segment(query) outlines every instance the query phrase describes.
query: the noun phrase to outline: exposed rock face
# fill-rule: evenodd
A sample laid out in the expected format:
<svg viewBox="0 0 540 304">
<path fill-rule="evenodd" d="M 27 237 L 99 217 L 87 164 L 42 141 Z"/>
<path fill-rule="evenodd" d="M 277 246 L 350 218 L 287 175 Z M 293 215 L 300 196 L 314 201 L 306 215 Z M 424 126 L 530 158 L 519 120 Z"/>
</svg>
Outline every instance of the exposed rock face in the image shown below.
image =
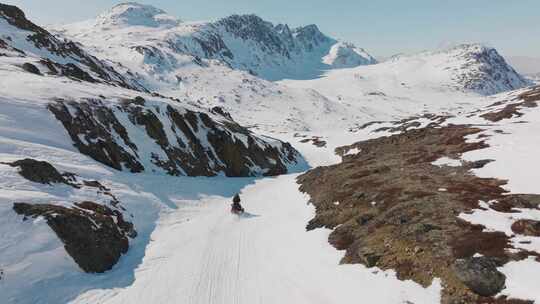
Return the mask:
<svg viewBox="0 0 540 304">
<path fill-rule="evenodd" d="M 24 63 L 22 66 L 23 70 L 24 70 L 30 73 L 38 75 L 41 75 L 41 73 L 39 69 L 34 65 L 30 63 Z"/>
<path fill-rule="evenodd" d="M 57 38 L 46 30 L 38 26 L 27 19 L 23 11 L 16 7 L 10 5 L 0 4 L 0 19 L 6 20 L 9 25 L 13 27 L 12 35 L 8 36 L 9 39 L 0 41 L 0 48 L 6 49 L 12 51 L 2 54 L 5 56 L 14 56 L 18 57 L 22 56 L 33 57 L 38 61 L 42 61 L 46 62 L 45 67 L 48 68 L 47 74 L 61 75 L 71 77 L 82 81 L 95 82 L 101 82 L 138 90 L 146 90 L 132 77 L 124 76 L 119 73 L 109 64 L 96 58 L 85 51 L 78 45 L 71 41 Z M 27 63 L 22 67 L 27 71 L 38 74 L 39 70 L 37 67 L 33 68 Z M 32 47 L 41 50 L 39 57 L 33 55 Z M 22 33 L 20 30 L 27 31 Z M 68 63 L 65 61 L 73 61 Z M 17 45 L 18 48 L 13 47 Z"/>
<path fill-rule="evenodd" d="M 44 217 L 51 228 L 64 243 L 66 251 L 85 272 L 100 273 L 111 269 L 117 262 L 122 255 L 128 251 L 129 245 L 128 237 L 135 237 L 136 233 L 132 224 L 124 220 L 122 215 L 119 211 L 110 209 L 109 207 L 91 202 L 76 203 L 76 208 L 68 208 L 54 205 L 44 204 L 15 203 L 13 208 L 16 213 L 28 217 Z"/>
<path fill-rule="evenodd" d="M 288 144 L 276 140 L 259 138 L 232 120 L 229 115 L 221 110 L 209 113 L 197 112 L 161 103 L 151 106 L 141 97 L 115 105 L 107 104 L 102 100 L 88 100 L 79 102 L 58 100 L 55 104 L 50 104 L 49 109 L 64 126 L 80 152 L 87 155 L 100 162 L 119 170 L 126 168 L 132 172 L 162 170 L 171 175 L 204 176 L 213 176 L 220 173 L 230 176 L 276 175 L 286 173 L 287 167 L 301 161 L 299 153 Z M 138 139 L 136 143 L 132 139 L 134 134 Z"/>
<path fill-rule="evenodd" d="M 497 270 L 497 264 L 494 259 L 485 257 L 475 257 L 471 258 L 456 261 L 454 266 L 458 277 L 465 285 L 478 294 L 485 297 L 494 296 L 504 288 L 506 279 L 506 276 Z"/>
<path fill-rule="evenodd" d="M 123 125 L 119 122 L 111 109 L 107 107 L 99 100 L 91 100 L 82 103 L 58 101 L 58 102 L 49 106 L 49 109 L 64 126 L 68 132 L 75 145 L 81 153 L 85 154 L 100 162 L 121 171 L 124 167 L 133 172 L 142 172 L 144 168 L 140 162 L 123 147 L 130 147 L 135 153 L 137 150 L 135 144 L 131 142 Z M 114 138 L 112 134 L 116 134 L 119 138 Z M 69 111 L 71 107 L 74 111 Z M 73 112 L 76 116 L 71 116 Z"/>
<path fill-rule="evenodd" d="M 476 177 L 468 170 L 483 166 L 490 161 L 463 162 L 461 166 L 438 166 L 431 164 L 442 156 L 457 159 L 462 153 L 487 147 L 484 141 L 466 142 L 465 137 L 478 133 L 482 129 L 453 125 L 440 127 L 432 126 L 420 129 L 408 129 L 414 120 L 403 120 L 394 127 L 402 133 L 390 136 L 373 139 L 336 149 L 343 160 L 341 164 L 316 168 L 299 177 L 300 189 L 309 194 L 316 209 L 316 216 L 307 224 L 307 230 L 322 227 L 334 229 L 328 240 L 333 246 L 346 252 L 341 263 L 360 263 L 370 267 L 395 270 L 399 279 L 411 279 L 425 286 L 429 286 L 435 276 L 443 281 L 442 303 L 512 303 L 497 299 L 484 299 L 484 295 L 491 296 L 501 289 L 505 279 L 489 264 L 473 258 L 478 253 L 489 259 L 495 258 L 501 265 L 511 260 L 517 260 L 536 254 L 514 248 L 505 232 L 484 232 L 484 227 L 473 225 L 460 219 L 457 215 L 479 208 L 479 201 L 496 201 L 490 208 L 502 212 L 512 212 L 512 208 L 536 208 L 540 200 L 539 195 L 510 195 L 501 187 L 506 182 L 498 179 Z M 432 117 L 433 121 L 444 121 L 445 117 Z M 347 154 L 352 148 L 362 153 Z M 472 262 L 463 264 L 455 262 L 462 259 Z M 457 263 L 459 268 L 451 267 Z"/>
<path fill-rule="evenodd" d="M 59 172 L 53 166 L 47 162 L 43 161 L 39 161 L 32 159 L 24 159 L 20 160 L 7 164 L 11 166 L 20 168 L 19 174 L 28 180 L 35 182 L 44 184 L 61 183 L 68 183 L 65 177 Z"/>
</svg>

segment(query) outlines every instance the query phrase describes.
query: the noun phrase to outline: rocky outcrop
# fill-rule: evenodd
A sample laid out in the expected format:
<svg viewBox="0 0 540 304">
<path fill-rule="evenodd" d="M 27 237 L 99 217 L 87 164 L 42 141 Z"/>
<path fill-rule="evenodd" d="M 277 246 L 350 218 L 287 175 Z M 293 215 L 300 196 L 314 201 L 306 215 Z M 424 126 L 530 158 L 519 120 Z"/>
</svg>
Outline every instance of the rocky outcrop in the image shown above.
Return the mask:
<svg viewBox="0 0 540 304">
<path fill-rule="evenodd" d="M 22 69 L 30 73 L 37 75 L 41 75 L 41 73 L 39 69 L 34 65 L 30 63 L 25 63 L 22 65 Z"/>
<path fill-rule="evenodd" d="M 120 211 L 89 201 L 75 204 L 73 208 L 47 204 L 14 203 L 13 209 L 16 213 L 25 217 L 43 217 L 51 228 L 64 244 L 66 251 L 85 272 L 96 273 L 101 273 L 111 269 L 117 263 L 121 256 L 127 252 L 129 247 L 128 237 L 136 237 L 136 232 L 132 224 L 124 219 Z"/>
<path fill-rule="evenodd" d="M 90 100 L 80 103 L 59 100 L 55 103 L 47 107 L 64 126 L 69 134 L 76 148 L 82 153 L 91 157 L 97 161 L 116 169 L 121 170 L 125 168 L 133 172 L 141 172 L 145 169 L 142 164 L 132 154 L 136 155 L 137 149 L 135 145 L 128 136 L 125 128 L 117 119 L 113 111 L 104 105 L 103 101 L 99 100 Z M 129 153 L 127 149 L 131 150 Z"/>
<path fill-rule="evenodd" d="M 519 220 L 513 223 L 511 227 L 512 231 L 515 233 L 523 235 L 536 237 L 540 237 L 540 221 L 532 220 L 528 220 L 522 219 L 524 220 Z"/>
<path fill-rule="evenodd" d="M 522 109 L 530 108 L 534 108 L 538 106 L 538 101 L 540 101 L 540 86 L 536 86 L 517 96 L 520 101 L 511 103 L 497 102 L 491 105 L 490 108 L 495 107 L 504 106 L 497 109 L 488 111 L 488 112 L 479 116 L 485 119 L 492 122 L 497 122 L 506 119 L 523 116 Z"/>
<path fill-rule="evenodd" d="M 473 291 L 478 294 L 485 297 L 493 296 L 500 292 L 505 287 L 506 276 L 497 270 L 497 262 L 495 259 L 486 257 L 474 257 L 470 258 L 457 260 L 454 265 L 457 277 L 468 287 Z"/>
<path fill-rule="evenodd" d="M 309 194 L 316 211 L 315 217 L 308 223 L 307 229 L 325 228 L 333 229 L 328 241 L 336 248 L 346 252 L 341 263 L 360 263 L 366 266 L 394 270 L 398 278 L 404 280 L 411 279 L 425 286 L 429 286 L 434 278 L 441 278 L 443 285 L 442 304 L 465 303 L 510 303 L 498 298 L 490 298 L 504 287 L 504 276 L 495 269 L 511 260 L 519 260 L 537 254 L 513 247 L 510 237 L 503 232 L 487 232 L 483 226 L 473 225 L 457 217 L 480 207 L 479 202 L 493 202 L 490 208 L 499 212 L 515 212 L 512 208 L 535 208 L 540 201 L 540 196 L 508 194 L 501 186 L 507 182 L 493 178 L 480 178 L 470 173 L 470 169 L 484 166 L 489 160 L 473 162 L 463 161 L 459 166 L 438 166 L 431 163 L 442 157 L 458 159 L 462 153 L 487 147 L 481 137 L 475 142 L 464 140 L 483 130 L 464 125 L 432 126 L 418 129 L 411 127 L 412 120 L 404 120 L 394 125 L 399 134 L 372 139 L 336 149 L 337 153 L 342 156 L 342 163 L 332 166 L 316 168 L 297 178 L 302 191 Z M 534 224 L 521 222 L 513 227 L 524 234 L 534 231 Z M 432 117 L 433 121 L 445 121 L 444 117 Z M 487 261 L 497 261 L 496 266 Z M 351 150 L 362 152 L 350 154 Z M 479 254 L 485 258 L 478 259 Z"/>
<path fill-rule="evenodd" d="M 24 178 L 33 182 L 45 184 L 63 183 L 68 184 L 68 180 L 53 166 L 49 163 L 44 161 L 39 161 L 32 159 L 27 158 L 10 163 L 5 163 L 8 165 L 19 168 L 19 174 L 24 177 Z"/>
<path fill-rule="evenodd" d="M 79 151 L 98 161 L 118 170 L 128 169 L 132 172 L 153 171 L 159 170 L 171 175 L 204 176 L 212 176 L 222 173 L 228 176 L 278 175 L 286 173 L 289 166 L 301 161 L 300 155 L 290 144 L 267 138 L 258 137 L 232 120 L 230 115 L 221 110 L 214 110 L 207 113 L 194 111 L 161 103 L 150 104 L 140 97 L 132 100 L 125 100 L 118 104 L 107 103 L 101 99 L 78 101 L 58 100 L 48 108 L 64 126 Z M 137 141 L 132 140 L 137 135 Z"/>
</svg>

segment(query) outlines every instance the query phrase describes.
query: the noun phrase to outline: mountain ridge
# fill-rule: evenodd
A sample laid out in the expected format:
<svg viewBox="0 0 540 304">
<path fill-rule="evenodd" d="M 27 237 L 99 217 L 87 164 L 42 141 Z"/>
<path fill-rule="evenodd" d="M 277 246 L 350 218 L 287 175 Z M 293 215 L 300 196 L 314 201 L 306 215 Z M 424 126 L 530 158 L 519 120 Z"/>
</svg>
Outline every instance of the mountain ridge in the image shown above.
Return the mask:
<svg viewBox="0 0 540 304">
<path fill-rule="evenodd" d="M 136 35 L 139 43 L 132 42 L 132 47 L 152 48 L 164 54 L 163 56 L 191 56 L 194 61 L 201 59 L 210 61 L 217 60 L 233 68 L 243 70 L 269 80 L 277 80 L 285 78 L 311 78 L 319 76 L 324 70 L 336 68 L 331 59 L 327 63 L 322 60 L 339 41 L 323 34 L 315 24 L 290 29 L 285 23 L 275 25 L 253 14 L 233 15 L 209 22 L 180 22 L 163 26 L 155 26 L 154 16 L 163 15 L 164 11 L 143 5 L 132 3 L 120 5 L 122 9 L 118 12 L 118 6 L 102 14 L 92 21 L 56 27 L 55 30 L 87 45 L 104 49 L 99 44 L 108 43 L 117 45 L 133 38 L 127 35 Z M 377 61 L 365 51 L 358 49 L 351 43 L 342 43 L 340 48 L 352 50 L 341 55 L 349 57 L 348 64 L 373 64 Z M 122 20 L 127 7 L 133 9 L 133 20 L 124 22 L 122 26 L 101 27 L 102 20 L 111 20 L 104 24 L 118 24 L 117 20 Z M 143 21 L 139 16 L 147 16 Z M 137 25 L 129 27 L 130 22 Z M 167 21 L 175 17 L 166 17 Z"/>
</svg>

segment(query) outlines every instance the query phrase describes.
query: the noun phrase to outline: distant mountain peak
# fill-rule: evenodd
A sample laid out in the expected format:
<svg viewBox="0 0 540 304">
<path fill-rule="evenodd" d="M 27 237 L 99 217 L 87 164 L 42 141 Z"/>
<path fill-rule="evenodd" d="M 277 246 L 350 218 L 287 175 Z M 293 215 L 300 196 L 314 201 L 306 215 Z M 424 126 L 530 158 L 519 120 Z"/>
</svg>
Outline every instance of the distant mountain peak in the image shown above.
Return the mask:
<svg viewBox="0 0 540 304">
<path fill-rule="evenodd" d="M 15 6 L 9 5 L 4 4 L 0 3 L 0 17 L 2 17 L 10 24 L 20 29 L 36 32 L 46 33 L 47 32 L 27 19 L 25 14 L 22 10 Z"/>
<path fill-rule="evenodd" d="M 334 44 L 327 55 L 323 58 L 323 62 L 335 68 L 349 68 L 364 65 L 376 64 L 377 60 L 374 58 L 362 48 L 356 47 L 353 43 L 347 42 L 339 42 Z"/>
<path fill-rule="evenodd" d="M 212 65 L 217 61 L 234 69 L 245 71 L 268 80 L 295 79 L 310 79 L 318 77 L 328 69 L 354 66 L 373 63 L 372 57 L 363 50 L 349 45 L 336 48 L 336 58 L 323 59 L 338 41 L 325 35 L 314 24 L 296 28 L 292 28 L 285 24 L 274 24 L 254 14 L 236 14 L 214 21 L 181 23 L 161 10 L 150 6 L 130 2 L 118 5 L 99 16 L 95 22 L 85 23 L 74 26 L 65 26 L 56 30 L 82 41 L 83 44 L 98 47 L 104 50 L 111 50 L 113 45 L 120 48 L 130 45 L 130 51 L 136 52 L 135 56 L 143 56 L 142 60 L 157 71 L 164 72 L 172 71 L 184 65 L 184 61 L 191 57 L 193 63 L 200 65 L 207 59 Z M 123 62 L 125 58 L 114 57 L 118 62 Z M 160 23 L 163 18 L 173 23 Z M 148 31 L 146 27 L 152 27 L 157 30 Z M 177 80 L 174 76 L 171 81 L 176 85 Z M 134 40 L 133 32 L 139 34 Z M 131 27 L 129 31 L 124 30 Z"/>
<path fill-rule="evenodd" d="M 96 25 L 101 26 L 135 26 L 158 27 L 169 27 L 178 25 L 181 21 L 174 17 L 168 14 L 163 10 L 150 5 L 141 4 L 136 2 L 125 2 L 127 3 L 122 3 L 115 6 L 98 16 L 96 20 Z"/>
</svg>

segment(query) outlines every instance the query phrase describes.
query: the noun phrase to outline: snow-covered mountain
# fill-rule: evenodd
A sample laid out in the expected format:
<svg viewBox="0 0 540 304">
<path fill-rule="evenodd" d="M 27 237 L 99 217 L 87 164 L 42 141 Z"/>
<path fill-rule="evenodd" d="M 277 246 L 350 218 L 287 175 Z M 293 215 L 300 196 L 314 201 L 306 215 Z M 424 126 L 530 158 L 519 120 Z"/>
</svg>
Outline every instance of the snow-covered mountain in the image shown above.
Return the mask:
<svg viewBox="0 0 540 304">
<path fill-rule="evenodd" d="M 164 11 L 149 5 L 145 5 L 133 2 L 128 2 L 113 7 L 113 8 L 97 17 L 95 22 L 96 26 L 104 28 L 113 27 L 137 26 L 152 27 L 170 27 L 178 25 L 181 21 L 169 15 Z"/>
<path fill-rule="evenodd" d="M 485 95 L 489 95 L 521 88 L 531 84 L 513 69 L 497 51 L 493 48 L 473 44 L 471 45 L 460 45 L 438 53 L 439 55 L 444 54 L 449 57 L 448 64 L 444 69 L 450 71 L 454 81 L 466 90 L 470 90 Z"/>
<path fill-rule="evenodd" d="M 254 15 L 234 15 L 212 22 L 181 22 L 176 18 L 166 15 L 163 11 L 150 6 L 133 3 L 124 3 L 116 6 L 96 18 L 82 23 L 67 25 L 56 29 L 87 45 L 97 47 L 97 53 L 122 62 L 129 61 L 138 61 L 147 65 L 147 72 L 153 72 L 157 78 L 170 77 L 175 75 L 167 75 L 189 64 L 216 64 L 215 60 L 236 69 L 240 69 L 270 80 L 288 78 L 303 79 L 316 77 L 327 69 L 372 64 L 376 62 L 365 50 L 360 49 L 349 43 L 342 43 L 321 33 L 315 24 L 291 29 L 288 25 L 282 24 L 274 25 Z"/>
<path fill-rule="evenodd" d="M 394 99 L 416 100 L 419 105 L 430 107 L 441 100 L 446 100 L 451 95 L 465 99 L 469 96 L 491 95 L 528 86 L 533 83 L 516 72 L 495 49 L 476 44 L 456 46 L 448 49 L 426 52 L 410 55 L 396 55 L 381 63 L 377 64 L 327 72 L 324 77 L 308 81 L 286 80 L 280 82 L 290 87 L 309 88 L 315 89 L 326 97 L 333 100 L 355 104 L 362 103 L 367 99 Z"/>
<path fill-rule="evenodd" d="M 539 159 L 531 152 L 539 149 L 536 138 L 540 93 L 538 87 L 505 92 L 528 84 L 492 49 L 477 45 L 465 45 L 441 51 L 398 56 L 379 64 L 365 50 L 322 34 L 315 25 L 292 29 L 285 25 L 274 25 L 254 15 L 235 15 L 211 22 L 185 22 L 151 6 L 124 2 L 92 20 L 46 30 L 28 20 L 18 8 L 0 4 L 0 249 L 0 294 L 2 303 L 277 303 L 347 303 L 356 298 L 372 303 L 472 303 L 480 301 L 503 303 L 514 298 L 540 300 L 534 284 L 540 265 L 533 258 L 539 251 L 537 196 L 515 193 L 537 193 Z M 241 216 L 229 216 L 230 199 L 239 192 L 247 212 Z M 301 194 L 296 178 L 310 166 L 315 168 L 306 174 L 311 185 Z M 485 237 L 489 248 L 478 247 L 475 237 Z M 325 165 L 337 175 L 324 177 Z M 489 299 L 481 296 L 487 283 Z M 339 261 L 364 265 L 338 265 Z M 515 192 L 503 197 L 504 188 Z"/>
<path fill-rule="evenodd" d="M 131 78 L 129 72 L 125 78 L 109 64 L 90 55 L 75 43 L 58 38 L 26 19 L 23 12 L 14 6 L 1 5 L 0 12 L 3 55 L 0 60 L 3 66 L 3 98 L 19 98 L 47 108 L 50 112 L 44 111 L 45 115 L 54 115 L 62 124 L 80 152 L 118 170 L 127 169 L 132 172 L 153 171 L 164 171 L 172 175 L 209 176 L 221 173 L 233 176 L 249 176 L 261 174 L 279 174 L 287 171 L 287 164 L 296 162 L 297 155 L 293 148 L 269 138 L 259 138 L 233 121 L 232 117 L 221 109 L 209 110 L 192 105 L 179 99 L 165 98 L 158 93 L 147 94 L 145 88 Z M 140 16 L 134 12 L 127 17 Z M 24 89 L 32 85 L 32 90 Z M 139 139 L 134 142 L 134 135 Z M 245 156 L 239 158 L 236 154 Z"/>
</svg>

